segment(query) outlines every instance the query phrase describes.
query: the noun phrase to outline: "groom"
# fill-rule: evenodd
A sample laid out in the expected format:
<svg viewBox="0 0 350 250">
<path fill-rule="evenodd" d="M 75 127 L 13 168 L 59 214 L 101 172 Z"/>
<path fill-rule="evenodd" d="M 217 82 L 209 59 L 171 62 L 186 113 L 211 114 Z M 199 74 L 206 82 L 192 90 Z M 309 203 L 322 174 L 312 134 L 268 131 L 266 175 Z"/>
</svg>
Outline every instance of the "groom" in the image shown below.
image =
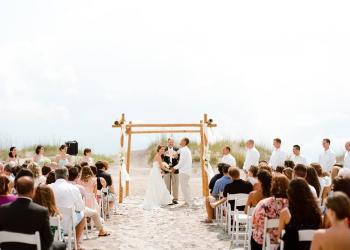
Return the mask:
<svg viewBox="0 0 350 250">
<path fill-rule="evenodd" d="M 183 138 L 180 143 L 181 148 L 179 150 L 180 158 L 178 163 L 172 170 L 173 174 L 176 170 L 179 170 L 179 179 L 181 188 L 184 198 L 185 202 L 184 206 L 189 206 L 191 203 L 191 194 L 189 182 L 191 174 L 192 174 L 192 155 L 190 149 L 188 148 L 189 140 L 188 138 Z"/>
<path fill-rule="evenodd" d="M 179 179 L 179 171 L 177 170 L 174 172 L 170 171 L 168 172 L 164 172 L 163 178 L 169 192 L 172 193 L 173 197 L 173 202 L 174 204 L 178 204 L 178 199 Z M 174 139 L 172 138 L 168 138 L 168 144 L 166 148 L 165 149 L 165 153 L 162 157 L 164 162 L 168 164 L 170 168 L 177 165 L 179 160 L 179 156 L 178 154 L 179 148 L 175 147 L 174 144 Z"/>
</svg>

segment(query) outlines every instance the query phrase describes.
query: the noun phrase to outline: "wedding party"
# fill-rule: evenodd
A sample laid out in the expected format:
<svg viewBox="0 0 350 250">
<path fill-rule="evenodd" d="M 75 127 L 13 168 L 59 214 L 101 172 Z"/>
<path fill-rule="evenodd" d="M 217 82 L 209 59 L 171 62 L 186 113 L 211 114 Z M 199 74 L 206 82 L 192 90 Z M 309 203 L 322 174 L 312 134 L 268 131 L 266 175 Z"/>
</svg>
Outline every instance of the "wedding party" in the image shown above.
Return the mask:
<svg viewBox="0 0 350 250">
<path fill-rule="evenodd" d="M 350 90 L 350 27 L 349 2 L 342 0 L 332 1 L 229 1 L 181 0 L 174 2 L 159 0 L 135 1 L 37 0 L 3 0 L 0 6 L 0 250 L 186 250 L 348 250 L 350 245 L 350 144 L 348 103 Z"/>
</svg>

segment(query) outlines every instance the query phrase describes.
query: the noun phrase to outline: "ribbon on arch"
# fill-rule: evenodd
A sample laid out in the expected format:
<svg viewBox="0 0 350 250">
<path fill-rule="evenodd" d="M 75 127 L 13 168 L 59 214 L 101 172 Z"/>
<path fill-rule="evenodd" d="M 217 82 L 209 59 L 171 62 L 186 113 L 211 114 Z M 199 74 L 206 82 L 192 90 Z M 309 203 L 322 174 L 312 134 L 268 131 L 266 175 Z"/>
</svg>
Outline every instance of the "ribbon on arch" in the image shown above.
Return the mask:
<svg viewBox="0 0 350 250">
<path fill-rule="evenodd" d="M 127 125 L 123 124 L 121 126 L 121 148 L 119 158 L 119 173 L 121 177 L 121 186 L 124 188 L 126 186 L 126 182 L 129 181 L 130 181 L 130 177 L 127 171 L 125 157 L 126 150 L 125 148 L 125 144 L 124 142 L 127 135 L 126 132 L 126 126 Z"/>
<path fill-rule="evenodd" d="M 214 175 L 214 172 L 212 167 L 210 163 L 210 160 L 211 152 L 209 148 L 209 142 L 211 141 L 212 137 L 211 131 L 210 130 L 207 123 L 202 123 L 204 134 L 206 138 L 207 142 L 207 144 L 204 144 L 204 156 L 203 154 L 205 165 L 205 170 L 207 174 L 208 180 L 208 184 Z"/>
</svg>

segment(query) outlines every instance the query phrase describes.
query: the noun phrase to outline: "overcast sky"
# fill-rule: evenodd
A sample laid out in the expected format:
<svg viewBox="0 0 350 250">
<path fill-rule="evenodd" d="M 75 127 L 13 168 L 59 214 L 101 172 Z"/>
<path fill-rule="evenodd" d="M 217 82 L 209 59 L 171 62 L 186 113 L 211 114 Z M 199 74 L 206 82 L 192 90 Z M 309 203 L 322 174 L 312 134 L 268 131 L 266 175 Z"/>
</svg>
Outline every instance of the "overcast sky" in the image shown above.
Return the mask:
<svg viewBox="0 0 350 250">
<path fill-rule="evenodd" d="M 292 144 L 299 143 L 308 159 L 315 159 L 321 148 L 322 137 L 330 137 L 335 151 L 342 152 L 344 143 L 349 137 L 350 114 L 349 110 L 350 78 L 350 4 L 346 1 L 165 1 L 19 1 L 9 0 L 0 2 L 0 133 L 1 145 L 15 144 L 19 146 L 42 142 L 62 142 L 74 139 L 100 153 L 115 153 L 118 148 L 119 131 L 110 127 L 123 111 L 132 122 L 197 122 L 206 111 L 219 125 L 215 132 L 218 137 L 243 138 L 254 138 L 259 142 L 270 145 L 273 137 L 281 137 L 287 152 Z M 158 136 L 135 137 L 134 148 L 141 148 Z"/>
</svg>

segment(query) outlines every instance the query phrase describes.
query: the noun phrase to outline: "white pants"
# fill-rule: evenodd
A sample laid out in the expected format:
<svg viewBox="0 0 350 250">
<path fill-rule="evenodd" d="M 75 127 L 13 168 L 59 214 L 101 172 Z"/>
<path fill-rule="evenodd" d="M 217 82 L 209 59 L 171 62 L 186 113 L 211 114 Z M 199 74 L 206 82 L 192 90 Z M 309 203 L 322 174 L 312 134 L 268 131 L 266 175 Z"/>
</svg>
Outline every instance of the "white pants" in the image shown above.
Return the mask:
<svg viewBox="0 0 350 250">
<path fill-rule="evenodd" d="M 97 211 L 87 207 L 85 207 L 84 212 L 85 212 L 85 216 L 90 218 L 92 219 L 95 226 L 98 231 L 101 231 L 103 228 L 101 221 L 101 219 Z"/>
<path fill-rule="evenodd" d="M 179 175 L 179 179 L 181 188 L 184 198 L 184 199 L 187 204 L 191 204 L 191 192 L 189 183 L 190 177 L 188 174 L 180 173 Z"/>
</svg>

